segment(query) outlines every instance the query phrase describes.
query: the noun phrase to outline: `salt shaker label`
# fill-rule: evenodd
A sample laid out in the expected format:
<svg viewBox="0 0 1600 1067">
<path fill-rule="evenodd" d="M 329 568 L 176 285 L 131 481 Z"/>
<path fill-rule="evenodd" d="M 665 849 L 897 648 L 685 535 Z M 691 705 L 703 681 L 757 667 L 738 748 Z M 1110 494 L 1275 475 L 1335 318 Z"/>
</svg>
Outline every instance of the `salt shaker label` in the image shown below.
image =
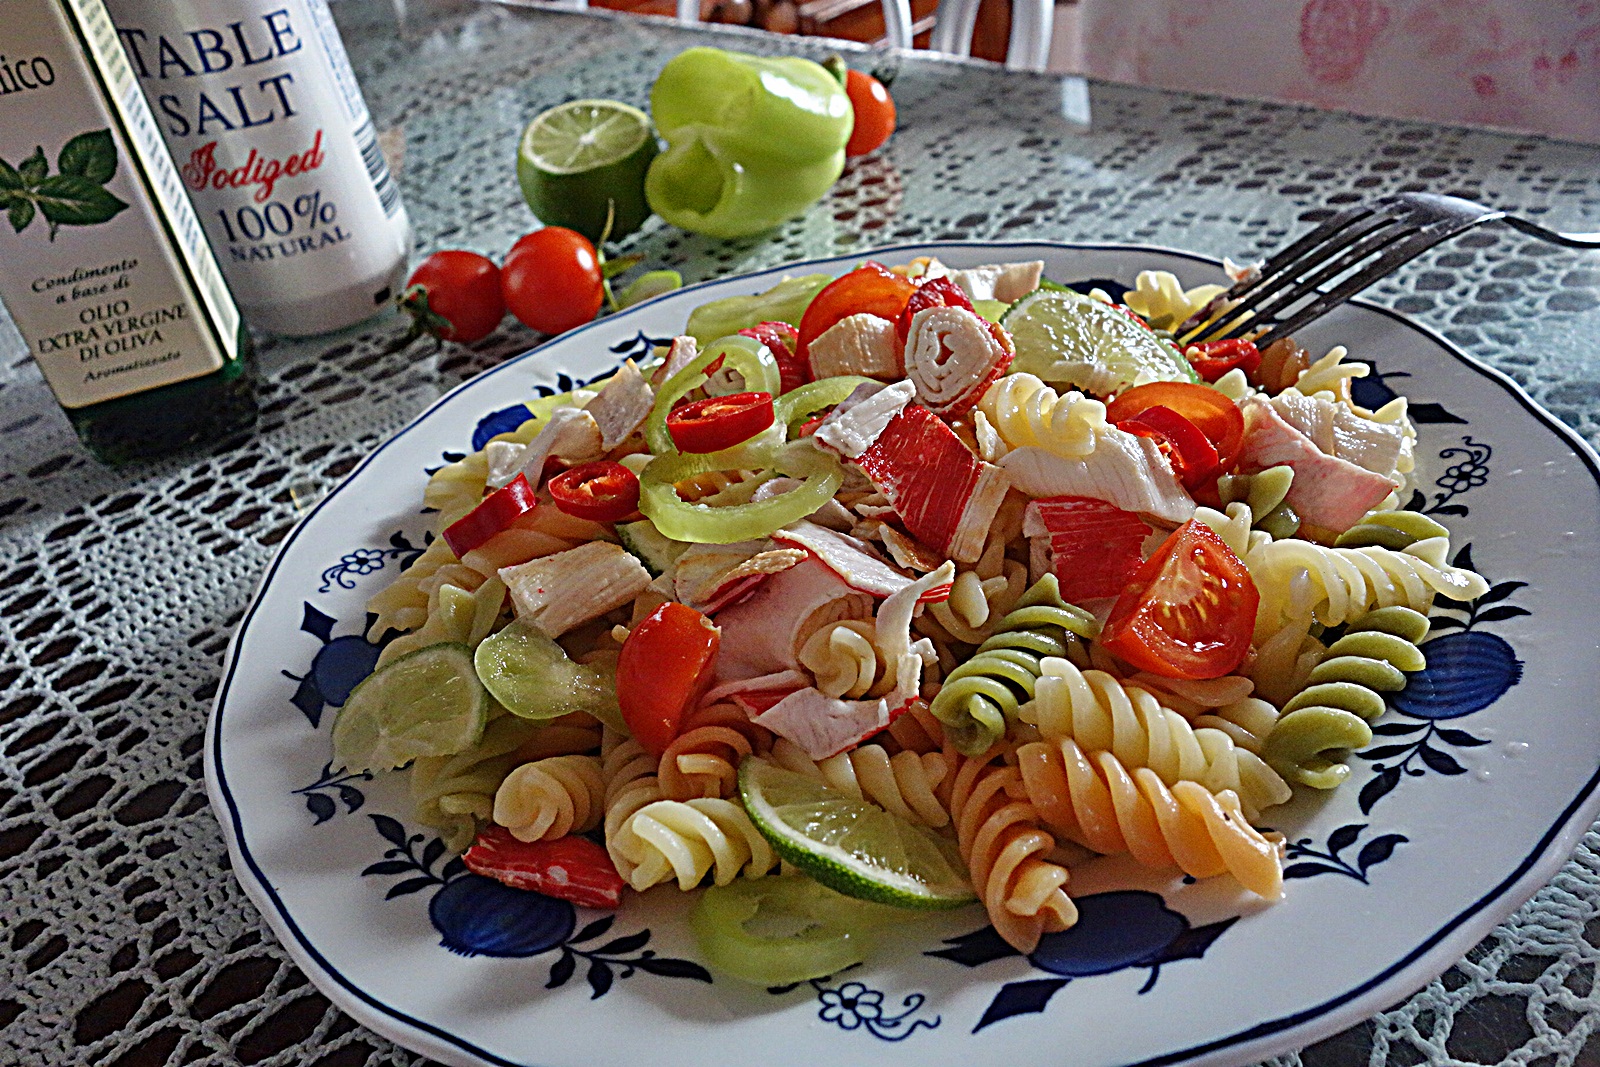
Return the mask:
<svg viewBox="0 0 1600 1067">
<path fill-rule="evenodd" d="M 154 4 L 133 0 L 110 0 L 120 37 L 236 297 L 251 322 L 274 333 L 309 334 L 345 326 L 374 314 L 393 293 L 405 266 L 410 227 L 325 0 L 175 0 Z"/>
</svg>

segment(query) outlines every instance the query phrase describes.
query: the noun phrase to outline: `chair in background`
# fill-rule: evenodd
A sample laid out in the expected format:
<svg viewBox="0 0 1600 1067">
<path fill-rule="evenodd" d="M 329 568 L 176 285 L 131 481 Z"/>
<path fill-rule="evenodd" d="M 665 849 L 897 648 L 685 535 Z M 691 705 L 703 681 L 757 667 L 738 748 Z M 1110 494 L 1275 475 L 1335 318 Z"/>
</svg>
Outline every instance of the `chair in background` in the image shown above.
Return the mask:
<svg viewBox="0 0 1600 1067">
<path fill-rule="evenodd" d="M 1044 70 L 1049 56 L 1054 18 L 1054 0 L 1011 0 L 1010 36 L 1007 44 L 1005 64 L 1008 68 L 1038 71 Z M 935 21 L 930 40 L 932 50 L 960 56 L 970 55 L 979 12 L 980 0 L 939 0 Z"/>
</svg>

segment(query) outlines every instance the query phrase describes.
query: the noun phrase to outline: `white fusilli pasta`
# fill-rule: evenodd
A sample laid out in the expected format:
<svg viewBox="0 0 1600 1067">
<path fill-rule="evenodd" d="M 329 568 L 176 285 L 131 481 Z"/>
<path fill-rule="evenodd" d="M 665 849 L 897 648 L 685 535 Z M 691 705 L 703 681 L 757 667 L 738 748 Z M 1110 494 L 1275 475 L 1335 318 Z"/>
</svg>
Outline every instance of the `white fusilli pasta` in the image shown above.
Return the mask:
<svg viewBox="0 0 1600 1067">
<path fill-rule="evenodd" d="M 604 784 L 599 757 L 583 755 L 565 755 L 551 757 L 523 764 L 509 773 L 496 792 L 493 807 L 493 820 L 522 841 L 554 840 L 570 833 L 583 833 L 599 825 L 604 809 Z"/>
<path fill-rule="evenodd" d="M 675 879 L 681 890 L 694 889 L 709 874 L 714 885 L 727 885 L 739 876 L 761 877 L 777 866 L 777 856 L 738 803 L 716 797 L 682 801 L 660 800 L 642 807 L 621 823 L 607 842 L 614 857 L 622 857 L 617 869 L 637 891 Z"/>
<path fill-rule="evenodd" d="M 1181 714 L 1163 706 L 1152 693 L 1098 670 L 1082 671 L 1062 657 L 1044 657 L 1033 699 L 1019 708 L 1020 719 L 1037 727 L 1041 740 L 1053 744 L 1071 738 L 1087 753 L 1112 752 L 1126 768 L 1150 768 L 1169 787 L 1181 781 L 1197 782 L 1216 794 L 1226 789 L 1238 795 L 1247 817 L 1253 818 L 1261 809 L 1285 802 L 1292 792 L 1281 777 L 1252 752 L 1238 747 L 1229 733 L 1209 728 L 1195 729 Z"/>
<path fill-rule="evenodd" d="M 1080 458 L 1093 452 L 1096 446 L 1096 434 L 1106 429 L 1105 404 L 1075 391 L 1060 394 L 1031 373 L 1017 373 L 1004 376 L 991 385 L 978 404 L 978 411 L 1007 449 L 1036 446 L 1067 458 Z"/>
</svg>

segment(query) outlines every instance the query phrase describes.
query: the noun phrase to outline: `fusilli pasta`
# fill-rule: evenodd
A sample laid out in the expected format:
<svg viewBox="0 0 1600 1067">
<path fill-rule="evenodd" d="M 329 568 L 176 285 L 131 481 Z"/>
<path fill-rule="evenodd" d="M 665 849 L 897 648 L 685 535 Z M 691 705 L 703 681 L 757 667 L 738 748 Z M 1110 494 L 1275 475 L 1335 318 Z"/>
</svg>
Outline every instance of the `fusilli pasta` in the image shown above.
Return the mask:
<svg viewBox="0 0 1600 1067">
<path fill-rule="evenodd" d="M 950 820 L 945 801 L 940 798 L 941 785 L 948 792 L 949 762 L 943 754 L 936 752 L 921 754 L 903 751 L 891 756 L 882 745 L 867 744 L 819 761 L 813 761 L 799 746 L 780 738 L 774 745 L 769 759 L 787 769 L 826 783 L 829 787 L 858 800 L 868 800 L 906 820 L 934 827 L 945 826 Z"/>
<path fill-rule="evenodd" d="M 1209 728 L 1195 729 L 1183 716 L 1163 706 L 1152 694 L 1102 671 L 1081 671 L 1064 658 L 1048 657 L 1043 660 L 1033 699 L 1019 709 L 1019 719 L 1037 726 L 1041 740 L 1053 744 L 1071 738 L 1087 753 L 1112 752 L 1125 768 L 1149 767 L 1170 787 L 1181 781 L 1195 781 L 1215 794 L 1227 790 L 1238 796 L 1247 819 L 1288 799 L 1291 791 L 1283 779 L 1254 753 L 1236 746 L 1229 733 Z"/>
<path fill-rule="evenodd" d="M 1039 826 L 1039 814 L 1028 799 L 1011 796 L 1011 791 L 1021 785 L 1017 768 L 993 764 L 986 757 L 961 759 L 952 784 L 950 810 L 956 826 L 959 850 L 969 869 L 973 885 L 997 933 L 1022 953 L 1033 951 L 1043 934 L 1067 929 L 1077 922 L 1078 911 L 1064 889 L 1070 877 L 1067 869 L 1045 858 L 1055 849 L 1055 839 Z"/>
<path fill-rule="evenodd" d="M 1032 742 L 1017 749 L 1018 767 L 1025 794 L 1048 827 L 1101 854 L 1129 853 L 1142 864 L 1156 868 L 1175 866 L 1197 879 L 1230 872 L 1246 889 L 1273 901 L 1281 895 L 1282 871 L 1280 847 L 1247 823 L 1237 795 L 1228 790 L 1216 794 L 1194 781 L 1180 781 L 1169 788 L 1150 768 L 1126 768 L 1109 750 L 1091 754 L 1069 738 L 1056 743 Z"/>
<path fill-rule="evenodd" d="M 738 705 L 723 703 L 698 709 L 688 717 L 681 732 L 663 752 L 657 772 L 660 789 L 664 798 L 683 801 L 696 798 L 733 796 L 737 791 L 738 766 L 742 759 L 755 751 L 763 751 L 772 744 L 771 732 L 753 723 Z"/>
<path fill-rule="evenodd" d="M 777 856 L 738 803 L 717 798 L 706 798 L 683 801 L 660 800 L 644 806 L 622 822 L 607 842 L 614 858 L 621 856 L 618 869 L 637 891 L 675 879 L 682 890 L 694 889 L 709 874 L 714 885 L 726 885 L 741 875 L 759 878 L 777 867 Z"/>
<path fill-rule="evenodd" d="M 569 834 L 586 832 L 600 823 L 604 809 L 604 784 L 600 758 L 584 755 L 566 755 L 550 757 L 521 765 L 509 773 L 495 793 L 492 819 L 522 841 L 552 840 Z"/>
<path fill-rule="evenodd" d="M 978 413 L 1004 446 L 998 453 L 991 443 L 984 450 L 995 454 L 984 457 L 992 461 L 1011 449 L 1034 445 L 1066 458 L 1081 458 L 1093 452 L 1096 446 L 1096 435 L 1107 427 L 1105 404 L 1074 390 L 1061 394 L 1030 373 L 1015 373 L 1004 376 L 991 385 L 979 402 Z M 978 433 L 980 448 L 986 444 L 984 432 L 981 428 Z"/>
<path fill-rule="evenodd" d="M 1063 656 L 1071 643 L 1094 636 L 1099 628 L 1090 614 L 1061 600 L 1055 575 L 1046 575 L 1031 587 L 972 656 L 947 674 L 929 709 L 944 726 L 948 738 L 957 750 L 970 755 L 986 751 L 1004 732 L 1022 702 L 1032 698 L 1041 660 L 1048 656 Z"/>
</svg>

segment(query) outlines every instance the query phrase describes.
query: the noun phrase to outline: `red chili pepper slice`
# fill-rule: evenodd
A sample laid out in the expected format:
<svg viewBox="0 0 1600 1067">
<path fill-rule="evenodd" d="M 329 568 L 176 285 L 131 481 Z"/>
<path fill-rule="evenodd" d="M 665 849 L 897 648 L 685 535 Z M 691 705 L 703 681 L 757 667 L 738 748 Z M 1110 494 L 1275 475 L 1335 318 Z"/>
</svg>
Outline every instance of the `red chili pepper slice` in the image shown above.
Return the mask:
<svg viewBox="0 0 1600 1067">
<path fill-rule="evenodd" d="M 1217 475 L 1220 466 L 1218 450 L 1196 424 L 1168 407 L 1157 405 L 1145 409 L 1137 414 L 1116 424 L 1118 429 L 1157 439 L 1166 446 L 1163 450 L 1170 460 L 1176 476 L 1187 487 L 1194 487 Z"/>
<path fill-rule="evenodd" d="M 597 522 L 614 522 L 625 518 L 637 512 L 640 496 L 640 483 L 633 471 L 619 463 L 608 461 L 596 461 L 572 468 L 552 478 L 547 487 L 557 508 L 565 514 Z"/>
<path fill-rule="evenodd" d="M 896 323 L 896 333 L 903 346 L 909 335 L 912 318 L 920 311 L 935 307 L 946 306 L 960 307 L 976 313 L 973 304 L 958 284 L 948 277 L 940 277 L 921 282 L 910 296 Z"/>
<path fill-rule="evenodd" d="M 521 518 L 537 508 L 537 498 L 533 489 L 523 475 L 519 474 L 514 480 L 488 497 L 464 517 L 445 529 L 443 536 L 450 549 L 460 558 L 485 544 L 499 533 L 511 527 Z"/>
<path fill-rule="evenodd" d="M 774 356 L 780 371 L 780 393 L 786 393 L 810 381 L 809 367 L 797 354 L 799 333 L 795 326 L 785 322 L 762 322 L 756 326 L 739 331 L 740 335 L 750 337 L 765 345 Z"/>
<path fill-rule="evenodd" d="M 604 847 L 584 837 L 570 836 L 544 841 L 524 842 L 517 839 L 504 827 L 490 825 L 484 827 L 462 858 L 466 867 L 475 874 L 494 879 L 513 888 L 529 890 L 587 907 L 613 909 L 619 907 L 624 883 Z"/>
<path fill-rule="evenodd" d="M 719 397 L 709 397 L 680 406 L 669 413 L 666 420 L 667 429 L 677 447 L 683 452 L 700 454 L 714 452 L 739 444 L 772 425 L 775 420 L 772 395 L 765 392 L 746 392 Z"/>
<path fill-rule="evenodd" d="M 1203 380 L 1209 383 L 1215 382 L 1229 371 L 1237 367 L 1248 376 L 1254 374 L 1261 365 L 1262 355 L 1253 341 L 1242 339 L 1229 339 L 1190 345 L 1185 350 L 1185 356 Z"/>
</svg>

